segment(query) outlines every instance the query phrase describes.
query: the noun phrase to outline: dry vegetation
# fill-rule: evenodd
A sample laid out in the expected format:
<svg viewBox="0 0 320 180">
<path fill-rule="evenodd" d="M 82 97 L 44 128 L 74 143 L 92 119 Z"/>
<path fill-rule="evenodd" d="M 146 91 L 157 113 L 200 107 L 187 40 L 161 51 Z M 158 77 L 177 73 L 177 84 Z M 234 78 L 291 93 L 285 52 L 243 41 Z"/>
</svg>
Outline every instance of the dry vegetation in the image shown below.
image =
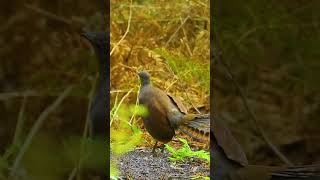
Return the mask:
<svg viewBox="0 0 320 180">
<path fill-rule="evenodd" d="M 140 83 L 137 75 L 137 71 L 145 70 L 149 71 L 152 76 L 153 84 L 181 98 L 183 102 L 190 111 L 195 111 L 194 107 L 207 114 L 210 108 L 209 103 L 209 59 L 210 53 L 209 48 L 210 42 L 209 38 L 210 34 L 209 23 L 209 1 L 178 1 L 137 1 L 132 4 L 132 13 L 129 31 L 123 41 L 118 45 L 116 45 L 126 31 L 130 12 L 130 1 L 111 1 L 111 21 L 110 25 L 111 35 L 111 49 L 114 49 L 111 56 L 110 76 L 111 82 L 111 98 L 110 103 L 113 108 L 116 99 L 120 99 L 130 92 L 123 102 L 126 104 L 135 104 Z"/>
</svg>

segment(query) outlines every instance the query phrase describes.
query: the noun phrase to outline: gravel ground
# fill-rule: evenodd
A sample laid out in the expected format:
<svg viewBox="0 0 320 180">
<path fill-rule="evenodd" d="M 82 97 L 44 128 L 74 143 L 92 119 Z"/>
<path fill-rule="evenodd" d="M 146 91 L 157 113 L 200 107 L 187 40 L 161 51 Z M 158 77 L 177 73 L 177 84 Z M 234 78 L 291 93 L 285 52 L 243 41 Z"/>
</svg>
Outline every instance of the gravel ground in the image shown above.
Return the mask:
<svg viewBox="0 0 320 180">
<path fill-rule="evenodd" d="M 157 179 L 172 179 L 170 180 L 179 179 L 190 179 L 194 176 L 209 176 L 210 171 L 208 165 L 202 160 L 195 158 L 191 159 L 187 159 L 183 162 L 172 162 L 168 160 L 169 154 L 166 150 L 161 154 L 160 149 L 157 150 L 156 157 L 151 154 L 152 148 L 139 148 L 124 155 L 120 158 L 119 162 L 119 166 L 121 174 L 121 179 L 142 179 L 146 179 L 150 180 Z"/>
</svg>

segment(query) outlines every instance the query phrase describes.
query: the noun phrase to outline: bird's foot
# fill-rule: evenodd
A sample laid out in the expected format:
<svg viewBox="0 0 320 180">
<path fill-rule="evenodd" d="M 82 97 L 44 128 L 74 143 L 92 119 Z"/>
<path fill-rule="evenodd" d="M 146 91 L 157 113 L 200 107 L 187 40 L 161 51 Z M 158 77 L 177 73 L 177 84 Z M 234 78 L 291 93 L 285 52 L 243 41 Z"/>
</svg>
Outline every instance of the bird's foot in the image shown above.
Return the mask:
<svg viewBox="0 0 320 180">
<path fill-rule="evenodd" d="M 154 157 L 158 157 L 158 154 L 156 153 L 152 153 L 152 155 L 150 156 Z"/>
</svg>

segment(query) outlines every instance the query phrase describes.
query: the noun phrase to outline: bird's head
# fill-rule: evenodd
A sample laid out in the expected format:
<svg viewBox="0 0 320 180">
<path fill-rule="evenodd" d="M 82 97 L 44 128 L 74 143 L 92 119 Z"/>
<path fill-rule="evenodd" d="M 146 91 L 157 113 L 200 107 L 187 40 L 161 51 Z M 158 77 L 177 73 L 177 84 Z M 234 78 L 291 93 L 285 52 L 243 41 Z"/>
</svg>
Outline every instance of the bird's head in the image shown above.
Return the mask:
<svg viewBox="0 0 320 180">
<path fill-rule="evenodd" d="M 109 34 L 106 32 L 84 32 L 80 34 L 87 39 L 88 40 L 89 40 L 92 45 L 96 48 L 105 48 L 105 51 L 109 42 Z"/>
<path fill-rule="evenodd" d="M 144 86 L 142 85 L 146 85 L 150 84 L 150 74 L 149 73 L 145 71 L 142 71 L 138 73 L 139 78 L 140 76 L 141 85 Z"/>
<path fill-rule="evenodd" d="M 105 77 L 109 75 L 109 70 L 107 66 L 108 66 L 110 60 L 109 49 L 110 48 L 109 43 L 109 33 L 105 32 L 85 32 L 81 34 L 81 35 L 89 41 L 93 48 L 97 57 L 98 62 L 99 66 L 99 71 L 101 79 L 105 79 Z"/>
<path fill-rule="evenodd" d="M 109 48 L 109 34 L 106 32 L 83 32 L 81 35 L 87 39 L 92 45 L 96 53 L 99 57 L 99 59 L 104 60 L 104 62 L 100 62 L 100 63 L 105 64 L 109 58 Z"/>
</svg>

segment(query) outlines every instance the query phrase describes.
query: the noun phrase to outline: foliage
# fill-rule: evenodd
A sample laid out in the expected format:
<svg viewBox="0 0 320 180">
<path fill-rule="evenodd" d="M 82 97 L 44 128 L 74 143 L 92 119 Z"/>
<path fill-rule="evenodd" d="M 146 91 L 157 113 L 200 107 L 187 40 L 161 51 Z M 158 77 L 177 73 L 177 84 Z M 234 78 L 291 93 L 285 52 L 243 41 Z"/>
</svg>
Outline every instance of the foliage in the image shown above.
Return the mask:
<svg viewBox="0 0 320 180">
<path fill-rule="evenodd" d="M 209 162 L 210 164 L 210 156 L 209 152 L 207 152 L 203 150 L 196 151 L 192 151 L 186 140 L 181 138 L 178 138 L 183 144 L 182 148 L 181 148 L 177 150 L 170 146 L 171 145 L 165 144 L 166 149 L 171 153 L 171 157 L 169 157 L 169 160 L 174 161 L 184 161 L 184 158 L 199 157 L 197 158 L 203 159 Z"/>
<path fill-rule="evenodd" d="M 131 123 L 130 124 L 130 119 L 136 115 L 143 116 L 145 116 L 147 113 L 146 109 L 142 106 L 136 105 L 130 105 L 129 107 L 125 105 L 121 105 L 119 110 L 117 114 L 117 120 L 113 125 L 110 132 L 111 136 L 111 141 L 110 139 L 111 147 L 111 159 L 110 169 L 111 177 L 117 177 L 118 175 L 118 171 L 116 167 L 116 163 L 118 156 L 122 155 L 130 151 L 142 142 L 142 131 L 135 125 Z"/>
<path fill-rule="evenodd" d="M 116 166 L 115 161 L 110 161 L 110 179 L 118 180 L 117 179 L 119 178 L 117 178 L 119 175 L 119 170 L 117 168 L 117 164 Z"/>
<path fill-rule="evenodd" d="M 210 67 L 208 63 L 204 63 L 202 64 L 197 62 L 199 61 L 191 59 L 190 59 L 181 53 L 177 52 L 170 52 L 163 48 L 157 48 L 159 49 L 154 49 L 154 52 L 160 55 L 165 58 L 175 74 L 185 82 L 189 84 L 196 82 L 201 87 L 203 87 L 203 90 L 207 93 L 211 92 L 210 91 Z"/>
<path fill-rule="evenodd" d="M 194 180 L 192 179 L 199 179 L 210 180 L 210 177 L 198 176 L 194 176 L 190 179 Z"/>
</svg>

